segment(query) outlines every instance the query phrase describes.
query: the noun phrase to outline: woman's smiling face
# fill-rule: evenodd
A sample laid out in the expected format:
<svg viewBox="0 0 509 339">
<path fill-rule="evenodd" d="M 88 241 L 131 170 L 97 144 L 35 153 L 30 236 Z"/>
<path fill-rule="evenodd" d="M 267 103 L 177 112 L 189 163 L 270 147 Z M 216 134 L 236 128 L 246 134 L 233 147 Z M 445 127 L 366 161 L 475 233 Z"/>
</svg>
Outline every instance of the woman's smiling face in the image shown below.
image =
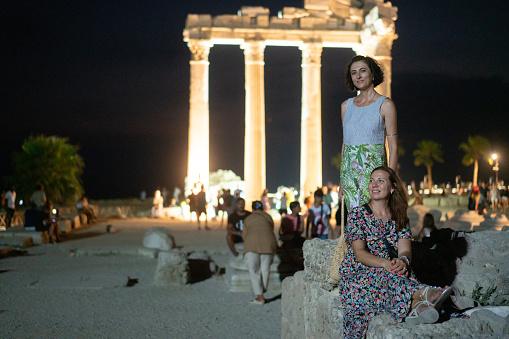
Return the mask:
<svg viewBox="0 0 509 339">
<path fill-rule="evenodd" d="M 391 182 L 389 178 L 389 173 L 383 170 L 377 170 L 372 173 L 369 181 L 368 188 L 370 196 L 373 200 L 379 200 L 388 199 L 391 194 L 393 189 Z"/>
<path fill-rule="evenodd" d="M 352 64 L 350 68 L 350 73 L 354 86 L 360 89 L 367 88 L 373 84 L 373 75 L 369 67 L 366 62 L 362 61 L 357 61 Z"/>
</svg>

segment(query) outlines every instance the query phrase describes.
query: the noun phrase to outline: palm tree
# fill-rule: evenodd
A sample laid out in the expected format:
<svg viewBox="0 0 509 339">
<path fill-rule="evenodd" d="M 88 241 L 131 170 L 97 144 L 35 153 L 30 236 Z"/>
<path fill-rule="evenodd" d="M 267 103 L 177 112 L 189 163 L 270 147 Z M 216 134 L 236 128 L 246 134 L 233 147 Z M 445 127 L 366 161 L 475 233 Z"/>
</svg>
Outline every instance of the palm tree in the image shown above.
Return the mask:
<svg viewBox="0 0 509 339">
<path fill-rule="evenodd" d="M 415 166 L 425 165 L 427 167 L 428 177 L 428 187 L 431 194 L 432 187 L 432 171 L 431 169 L 435 161 L 439 162 L 443 162 L 442 155 L 443 155 L 442 146 L 438 143 L 431 140 L 421 140 L 416 147 L 419 147 L 412 152 L 415 158 L 414 161 Z"/>
<path fill-rule="evenodd" d="M 490 142 L 485 138 L 479 135 L 469 136 L 466 143 L 461 143 L 458 147 L 466 153 L 463 158 L 462 162 L 465 166 L 469 166 L 473 163 L 474 165 L 473 186 L 477 186 L 478 172 L 478 161 L 483 157 L 487 155 L 491 147 Z"/>
<path fill-rule="evenodd" d="M 23 143 L 21 151 L 15 153 L 13 157 L 13 177 L 11 181 L 16 183 L 16 186 L 19 196 L 27 201 L 34 189 L 37 183 L 41 183 L 44 187 L 49 200 L 56 203 L 75 203 L 75 196 L 81 196 L 83 191 L 81 180 L 84 164 L 82 157 L 78 153 L 78 146 L 70 145 L 67 139 L 54 136 L 49 137 L 41 136 L 31 136 Z"/>
</svg>

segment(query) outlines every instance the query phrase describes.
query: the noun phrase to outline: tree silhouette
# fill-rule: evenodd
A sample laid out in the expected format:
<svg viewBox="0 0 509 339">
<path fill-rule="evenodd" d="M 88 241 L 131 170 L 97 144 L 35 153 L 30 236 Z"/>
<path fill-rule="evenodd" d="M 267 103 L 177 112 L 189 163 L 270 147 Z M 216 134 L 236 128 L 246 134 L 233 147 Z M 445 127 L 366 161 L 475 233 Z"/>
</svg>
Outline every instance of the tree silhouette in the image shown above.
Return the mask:
<svg viewBox="0 0 509 339">
<path fill-rule="evenodd" d="M 49 200 L 55 203 L 75 203 L 75 197 L 83 195 L 83 190 L 81 180 L 84 164 L 82 157 L 78 153 L 78 146 L 74 146 L 68 143 L 68 139 L 54 136 L 47 137 L 42 136 L 31 136 L 23 143 L 21 151 L 17 152 L 13 155 L 13 174 L 11 181 L 16 184 L 17 191 L 21 199 L 27 201 L 34 189 L 37 183 L 41 183 L 44 187 Z"/>
<path fill-rule="evenodd" d="M 415 156 L 414 162 L 415 166 L 425 165 L 427 169 L 428 175 L 428 187 L 431 194 L 432 187 L 432 167 L 435 161 L 439 162 L 443 162 L 442 155 L 443 155 L 442 146 L 438 143 L 434 141 L 430 140 L 423 140 L 418 143 L 417 148 L 413 152 L 414 158 Z"/>
<path fill-rule="evenodd" d="M 462 159 L 462 163 L 466 166 L 474 165 L 473 182 L 473 186 L 477 186 L 478 174 L 478 161 L 487 155 L 491 147 L 490 142 L 485 138 L 479 135 L 469 136 L 466 143 L 461 143 L 458 147 L 466 153 Z"/>
</svg>

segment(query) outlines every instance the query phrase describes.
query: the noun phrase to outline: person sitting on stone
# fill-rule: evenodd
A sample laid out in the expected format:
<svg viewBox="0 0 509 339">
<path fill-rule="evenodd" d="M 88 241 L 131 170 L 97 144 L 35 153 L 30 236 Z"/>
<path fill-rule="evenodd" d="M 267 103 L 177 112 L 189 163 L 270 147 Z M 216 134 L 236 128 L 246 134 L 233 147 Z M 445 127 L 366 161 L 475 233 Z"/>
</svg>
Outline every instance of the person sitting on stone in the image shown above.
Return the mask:
<svg viewBox="0 0 509 339">
<path fill-rule="evenodd" d="M 370 202 L 354 208 L 348 213 L 348 220 L 345 230 L 345 240 L 349 248 L 339 268 L 340 299 L 344 308 L 343 333 L 345 338 L 361 338 L 366 336 L 369 320 L 380 313 L 388 313 L 397 321 L 404 321 L 410 324 L 433 323 L 439 319 L 438 311 L 445 300 L 452 292 L 452 287 L 439 288 L 425 285 L 412 277 L 410 265 L 412 260 L 411 235 L 407 213 L 408 199 L 405 188 L 397 174 L 390 167 L 382 166 L 374 169 L 371 173 L 368 186 Z"/>
<path fill-rule="evenodd" d="M 424 217 L 423 220 L 423 224 L 421 230 L 419 234 L 418 241 L 422 241 L 424 237 L 430 237 L 431 232 L 437 230 L 437 227 L 435 226 L 434 219 L 433 215 L 431 213 L 427 213 Z"/>
<path fill-rule="evenodd" d="M 300 202 L 296 201 L 292 201 L 289 206 L 292 214 L 286 214 L 281 220 L 281 225 L 279 231 L 280 240 L 284 243 L 290 244 L 293 246 L 302 247 L 304 240 L 301 236 L 304 230 L 305 221 L 303 216 L 300 214 L 301 210 Z"/>
<path fill-rule="evenodd" d="M 92 206 L 89 205 L 87 197 L 84 194 L 81 199 L 76 203 L 76 208 L 79 214 L 80 213 L 84 213 L 87 217 L 87 223 L 94 223 L 96 220 L 95 212 Z"/>
<path fill-rule="evenodd" d="M 478 186 L 474 186 L 468 196 L 468 210 L 477 211 L 479 206 L 480 206 L 479 202 L 481 201 L 481 197 L 480 193 L 479 188 Z"/>
<path fill-rule="evenodd" d="M 252 213 L 246 210 L 245 209 L 245 201 L 243 198 L 239 198 L 236 203 L 237 205 L 235 210 L 232 214 L 228 216 L 227 234 L 227 243 L 230 250 L 236 258 L 239 254 L 235 248 L 235 244 L 238 243 L 243 242 L 242 234 L 244 222 L 245 218 Z"/>
<path fill-rule="evenodd" d="M 284 257 L 280 256 L 282 265 L 285 257 L 289 262 L 292 266 L 294 272 L 304 269 L 304 262 L 302 249 L 305 239 L 300 235 L 304 232 L 305 216 L 300 214 L 301 209 L 299 201 L 294 201 L 289 204 L 292 214 L 287 214 L 282 218 L 279 233 L 279 238 L 281 242 L 281 248 L 284 254 Z"/>
</svg>

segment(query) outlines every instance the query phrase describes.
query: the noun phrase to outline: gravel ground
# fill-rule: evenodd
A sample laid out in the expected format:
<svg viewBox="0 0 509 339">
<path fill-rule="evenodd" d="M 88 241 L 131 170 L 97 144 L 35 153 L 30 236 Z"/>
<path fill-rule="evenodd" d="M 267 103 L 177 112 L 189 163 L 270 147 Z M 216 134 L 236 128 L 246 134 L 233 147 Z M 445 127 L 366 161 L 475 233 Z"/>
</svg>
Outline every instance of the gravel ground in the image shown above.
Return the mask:
<svg viewBox="0 0 509 339">
<path fill-rule="evenodd" d="M 158 260 L 139 256 L 123 254 L 141 247 L 143 234 L 151 227 L 167 227 L 171 229 L 177 244 L 187 250 L 207 251 L 220 267 L 226 267 L 228 259 L 224 227 L 212 222 L 210 231 L 197 231 L 194 223 L 171 220 L 134 219 L 110 220 L 116 232 L 111 234 L 105 233 L 106 223 L 102 223 L 74 232 L 73 240 L 54 245 L 48 244 L 26 249 L 29 255 L 0 259 L 0 338 L 279 338 L 281 331 L 281 301 L 278 292 L 268 293 L 265 297 L 274 299 L 264 306 L 250 305 L 251 293 L 230 293 L 223 276 L 216 276 L 201 282 L 184 286 L 163 288 L 152 285 Z M 129 277 L 139 281 L 131 287 L 125 286 Z M 110 248 L 114 254 L 93 255 L 94 251 L 103 253 Z M 90 255 L 75 255 L 87 252 Z"/>
</svg>

